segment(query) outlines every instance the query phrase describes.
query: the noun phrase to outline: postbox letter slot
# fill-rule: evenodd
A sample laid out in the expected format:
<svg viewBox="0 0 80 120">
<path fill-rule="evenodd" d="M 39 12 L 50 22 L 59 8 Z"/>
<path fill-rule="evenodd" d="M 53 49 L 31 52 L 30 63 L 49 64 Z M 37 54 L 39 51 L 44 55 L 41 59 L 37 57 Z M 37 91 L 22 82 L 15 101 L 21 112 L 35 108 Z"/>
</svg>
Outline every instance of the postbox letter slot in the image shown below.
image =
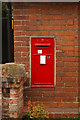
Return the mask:
<svg viewBox="0 0 80 120">
<path fill-rule="evenodd" d="M 37 47 L 50 47 L 52 45 L 49 43 L 44 43 L 40 44 L 42 43 L 38 43 L 34 45 Z"/>
</svg>

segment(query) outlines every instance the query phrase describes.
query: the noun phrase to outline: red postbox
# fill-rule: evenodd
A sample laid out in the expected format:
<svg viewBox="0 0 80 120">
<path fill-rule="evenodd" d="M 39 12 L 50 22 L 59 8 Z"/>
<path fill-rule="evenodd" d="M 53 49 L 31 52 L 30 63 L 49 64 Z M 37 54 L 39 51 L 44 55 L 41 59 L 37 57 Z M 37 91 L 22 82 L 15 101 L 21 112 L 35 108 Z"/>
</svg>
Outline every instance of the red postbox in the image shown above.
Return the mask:
<svg viewBox="0 0 80 120">
<path fill-rule="evenodd" d="M 52 37 L 31 37 L 31 86 L 34 87 L 54 87 L 54 38 Z"/>
</svg>

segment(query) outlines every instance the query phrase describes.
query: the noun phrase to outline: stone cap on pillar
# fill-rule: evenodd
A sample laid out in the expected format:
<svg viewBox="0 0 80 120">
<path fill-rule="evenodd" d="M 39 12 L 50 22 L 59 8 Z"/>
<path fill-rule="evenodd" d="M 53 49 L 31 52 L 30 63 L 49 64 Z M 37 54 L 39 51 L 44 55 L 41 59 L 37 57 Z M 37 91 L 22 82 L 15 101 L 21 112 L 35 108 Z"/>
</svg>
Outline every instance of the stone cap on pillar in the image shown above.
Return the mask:
<svg viewBox="0 0 80 120">
<path fill-rule="evenodd" d="M 22 80 L 22 82 L 26 80 L 27 79 L 27 75 L 25 69 L 24 65 L 25 66 L 24 64 L 23 64 L 9 63 L 5 63 L 7 64 L 3 64 L 2 67 L 2 79 L 3 77 L 2 82 L 15 83 L 20 83 Z"/>
<path fill-rule="evenodd" d="M 7 76 L 12 77 L 25 76 L 25 71 L 24 64 L 20 64 L 12 63 L 5 63 L 7 64 L 3 64 L 2 69 L 2 75 L 6 77 L 9 77 Z"/>
</svg>

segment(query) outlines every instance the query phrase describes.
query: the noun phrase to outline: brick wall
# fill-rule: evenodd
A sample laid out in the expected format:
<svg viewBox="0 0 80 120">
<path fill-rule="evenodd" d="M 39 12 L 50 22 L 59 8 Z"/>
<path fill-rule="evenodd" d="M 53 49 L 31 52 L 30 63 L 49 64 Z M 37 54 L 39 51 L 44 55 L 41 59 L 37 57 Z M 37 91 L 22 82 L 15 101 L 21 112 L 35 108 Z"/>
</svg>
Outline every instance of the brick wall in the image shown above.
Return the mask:
<svg viewBox="0 0 80 120">
<path fill-rule="evenodd" d="M 56 87 L 52 88 L 26 88 L 24 92 L 25 99 L 25 105 L 27 101 L 30 98 L 32 102 L 37 103 L 43 103 L 48 111 L 56 117 L 57 114 L 57 118 L 58 117 L 62 115 L 70 115 L 77 114 L 78 112 L 78 80 L 79 74 L 78 63 L 79 59 L 78 58 L 80 55 L 78 47 L 79 43 L 78 38 L 78 3 L 13 3 L 13 7 L 14 27 L 14 50 L 15 62 L 18 63 L 24 63 L 25 65 L 26 71 L 29 72 L 30 70 L 30 36 L 53 36 L 55 37 L 56 45 Z"/>
</svg>

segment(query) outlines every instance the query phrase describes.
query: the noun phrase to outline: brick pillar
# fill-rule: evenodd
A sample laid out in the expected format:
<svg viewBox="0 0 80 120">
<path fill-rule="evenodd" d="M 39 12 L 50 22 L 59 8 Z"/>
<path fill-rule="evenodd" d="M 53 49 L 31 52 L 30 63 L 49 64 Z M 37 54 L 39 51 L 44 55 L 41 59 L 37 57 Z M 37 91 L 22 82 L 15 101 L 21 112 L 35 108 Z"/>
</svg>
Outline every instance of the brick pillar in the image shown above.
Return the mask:
<svg viewBox="0 0 80 120">
<path fill-rule="evenodd" d="M 21 64 L 7 63 L 8 64 L 4 64 L 2 68 L 2 75 L 3 73 L 2 80 L 2 92 L 3 98 L 2 96 L 3 104 L 2 108 L 3 108 L 2 114 L 3 118 L 20 118 L 21 112 L 22 114 L 23 104 L 23 84 L 26 79 L 27 76 L 26 75 L 24 65 Z"/>
</svg>

